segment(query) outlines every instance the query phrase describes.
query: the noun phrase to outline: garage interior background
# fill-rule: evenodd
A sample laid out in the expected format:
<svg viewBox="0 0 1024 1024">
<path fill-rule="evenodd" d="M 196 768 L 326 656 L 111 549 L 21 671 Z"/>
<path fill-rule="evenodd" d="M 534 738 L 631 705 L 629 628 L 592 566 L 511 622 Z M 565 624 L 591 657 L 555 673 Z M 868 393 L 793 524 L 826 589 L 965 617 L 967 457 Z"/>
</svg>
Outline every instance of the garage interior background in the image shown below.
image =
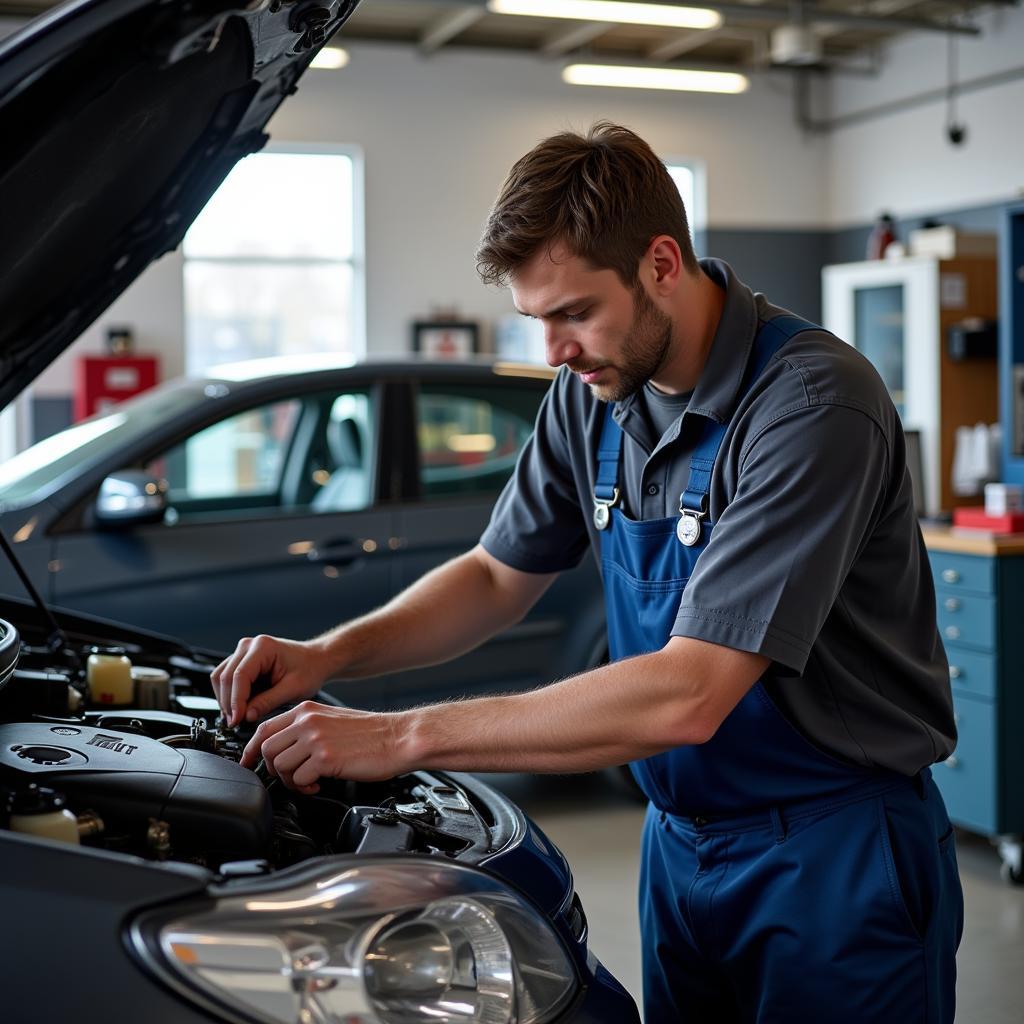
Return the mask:
<svg viewBox="0 0 1024 1024">
<path fill-rule="evenodd" d="M 1024 11 L 1003 5 L 971 15 L 981 34 L 957 37 L 958 120 L 967 125 L 966 142 L 954 147 L 946 134 L 947 39 L 941 34 L 914 32 L 896 37 L 876 52 L 877 73 L 814 75 L 808 111 L 818 130 L 800 127 L 795 73 L 756 69 L 744 95 L 717 95 L 574 87 L 560 81 L 560 59 L 452 46 L 427 54 L 415 46 L 342 40 L 351 57 L 347 68 L 306 74 L 296 95 L 270 124 L 273 143 L 354 145 L 362 156 L 365 187 L 365 351 L 371 354 L 409 350 L 410 324 L 438 306 L 454 308 L 462 319 L 480 321 L 486 350 L 494 322 L 513 311 L 509 293 L 479 285 L 471 258 L 488 208 L 510 164 L 540 138 L 564 127 L 583 128 L 601 117 L 619 121 L 639 131 L 663 157 L 693 161 L 706 175 L 706 210 L 694 218 L 698 253 L 725 258 L 757 290 L 813 319 L 821 315 L 820 268 L 829 263 L 862 259 L 871 224 L 883 208 L 895 214 L 902 239 L 927 216 L 968 229 L 998 230 L 1001 209 L 1024 195 L 1024 133 L 1018 129 L 1024 98 Z M 73 364 L 79 355 L 104 352 L 107 326 L 131 324 L 139 351 L 159 355 L 164 379 L 184 372 L 183 258 L 180 249 L 154 264 L 36 384 L 27 423 L 35 441 L 70 422 Z M 2 20 L 0 36 L 14 30 L 19 21 Z M 932 92 L 932 99 L 902 105 Z"/>
</svg>

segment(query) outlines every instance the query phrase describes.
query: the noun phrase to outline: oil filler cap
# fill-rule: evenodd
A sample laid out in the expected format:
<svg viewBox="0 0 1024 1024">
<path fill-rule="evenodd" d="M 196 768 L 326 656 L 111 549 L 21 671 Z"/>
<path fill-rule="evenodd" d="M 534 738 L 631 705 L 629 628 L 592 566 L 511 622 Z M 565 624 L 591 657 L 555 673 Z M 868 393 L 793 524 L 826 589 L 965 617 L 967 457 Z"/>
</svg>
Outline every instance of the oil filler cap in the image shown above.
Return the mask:
<svg viewBox="0 0 1024 1024">
<path fill-rule="evenodd" d="M 63 767 L 86 764 L 88 759 L 74 751 L 54 746 L 32 745 L 19 745 L 11 746 L 10 750 L 20 758 L 41 766 L 48 765 L 58 765 Z"/>
</svg>

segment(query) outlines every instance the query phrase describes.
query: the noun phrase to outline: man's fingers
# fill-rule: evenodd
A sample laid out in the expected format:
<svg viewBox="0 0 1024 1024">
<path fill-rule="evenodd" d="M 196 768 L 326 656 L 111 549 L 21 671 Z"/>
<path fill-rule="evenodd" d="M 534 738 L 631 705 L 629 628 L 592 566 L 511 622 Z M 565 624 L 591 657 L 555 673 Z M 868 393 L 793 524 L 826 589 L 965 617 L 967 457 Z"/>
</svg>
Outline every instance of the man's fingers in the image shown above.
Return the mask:
<svg viewBox="0 0 1024 1024">
<path fill-rule="evenodd" d="M 229 679 L 237 663 L 248 649 L 252 638 L 243 636 L 238 642 L 234 651 L 219 664 L 213 671 L 211 678 L 216 682 L 223 682 Z"/>
<path fill-rule="evenodd" d="M 230 719 L 230 699 L 231 679 L 237 665 L 248 650 L 252 638 L 244 637 L 239 640 L 235 650 L 216 667 L 211 674 L 211 680 L 216 698 L 226 719 Z"/>
<path fill-rule="evenodd" d="M 302 741 L 301 737 L 297 737 L 293 743 L 274 757 L 273 767 L 275 772 L 286 786 L 291 789 L 297 788 L 293 780 L 294 773 L 298 769 L 308 764 L 311 754 L 307 744 Z"/>
<path fill-rule="evenodd" d="M 320 772 L 317 763 L 311 755 L 301 763 L 292 773 L 291 788 L 305 792 L 311 791 L 315 792 L 320 788 L 317 784 L 320 777 Z"/>
<path fill-rule="evenodd" d="M 230 725 L 237 725 L 244 719 L 252 684 L 259 675 L 271 666 L 264 663 L 271 659 L 266 658 L 262 649 L 257 644 L 251 644 L 246 652 L 234 668 L 230 680 Z"/>
<path fill-rule="evenodd" d="M 278 683 L 268 690 L 249 701 L 245 717 L 248 721 L 253 722 L 258 720 L 285 701 L 288 696 Z"/>
<path fill-rule="evenodd" d="M 254 768 L 262 754 L 261 750 L 262 746 L 267 740 L 288 727 L 293 721 L 296 709 L 293 709 L 261 724 L 245 748 L 240 762 L 243 767 Z"/>
</svg>

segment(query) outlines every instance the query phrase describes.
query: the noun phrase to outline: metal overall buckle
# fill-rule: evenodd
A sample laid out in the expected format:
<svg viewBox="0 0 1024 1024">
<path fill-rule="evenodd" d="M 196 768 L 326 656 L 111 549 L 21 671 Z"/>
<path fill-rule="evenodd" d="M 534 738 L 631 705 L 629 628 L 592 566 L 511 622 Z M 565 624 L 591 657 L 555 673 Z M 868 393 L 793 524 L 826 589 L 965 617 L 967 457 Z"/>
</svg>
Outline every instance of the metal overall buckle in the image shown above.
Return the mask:
<svg viewBox="0 0 1024 1024">
<path fill-rule="evenodd" d="M 609 500 L 601 500 L 594 496 L 594 504 L 593 521 L 596 528 L 601 531 L 605 530 L 610 524 L 611 515 L 610 510 L 617 505 L 620 495 L 619 489 L 616 486 L 613 490 L 613 497 Z"/>
<path fill-rule="evenodd" d="M 681 503 L 679 510 L 681 516 L 677 523 L 676 532 L 677 538 L 684 546 L 691 547 L 700 541 L 702 533 L 702 521 L 707 515 L 707 511 L 702 507 L 700 511 L 684 508 Z"/>
</svg>

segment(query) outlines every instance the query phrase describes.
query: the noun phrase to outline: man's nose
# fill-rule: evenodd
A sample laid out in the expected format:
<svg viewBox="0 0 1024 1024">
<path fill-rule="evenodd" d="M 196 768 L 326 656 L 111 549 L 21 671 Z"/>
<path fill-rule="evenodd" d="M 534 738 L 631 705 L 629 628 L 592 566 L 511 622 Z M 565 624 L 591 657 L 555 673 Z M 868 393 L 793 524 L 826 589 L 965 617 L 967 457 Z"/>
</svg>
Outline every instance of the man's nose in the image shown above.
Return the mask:
<svg viewBox="0 0 1024 1024">
<path fill-rule="evenodd" d="M 563 325 L 551 323 L 544 323 L 546 360 L 553 367 L 558 367 L 578 357 L 582 351 L 581 347 L 565 329 Z"/>
</svg>

